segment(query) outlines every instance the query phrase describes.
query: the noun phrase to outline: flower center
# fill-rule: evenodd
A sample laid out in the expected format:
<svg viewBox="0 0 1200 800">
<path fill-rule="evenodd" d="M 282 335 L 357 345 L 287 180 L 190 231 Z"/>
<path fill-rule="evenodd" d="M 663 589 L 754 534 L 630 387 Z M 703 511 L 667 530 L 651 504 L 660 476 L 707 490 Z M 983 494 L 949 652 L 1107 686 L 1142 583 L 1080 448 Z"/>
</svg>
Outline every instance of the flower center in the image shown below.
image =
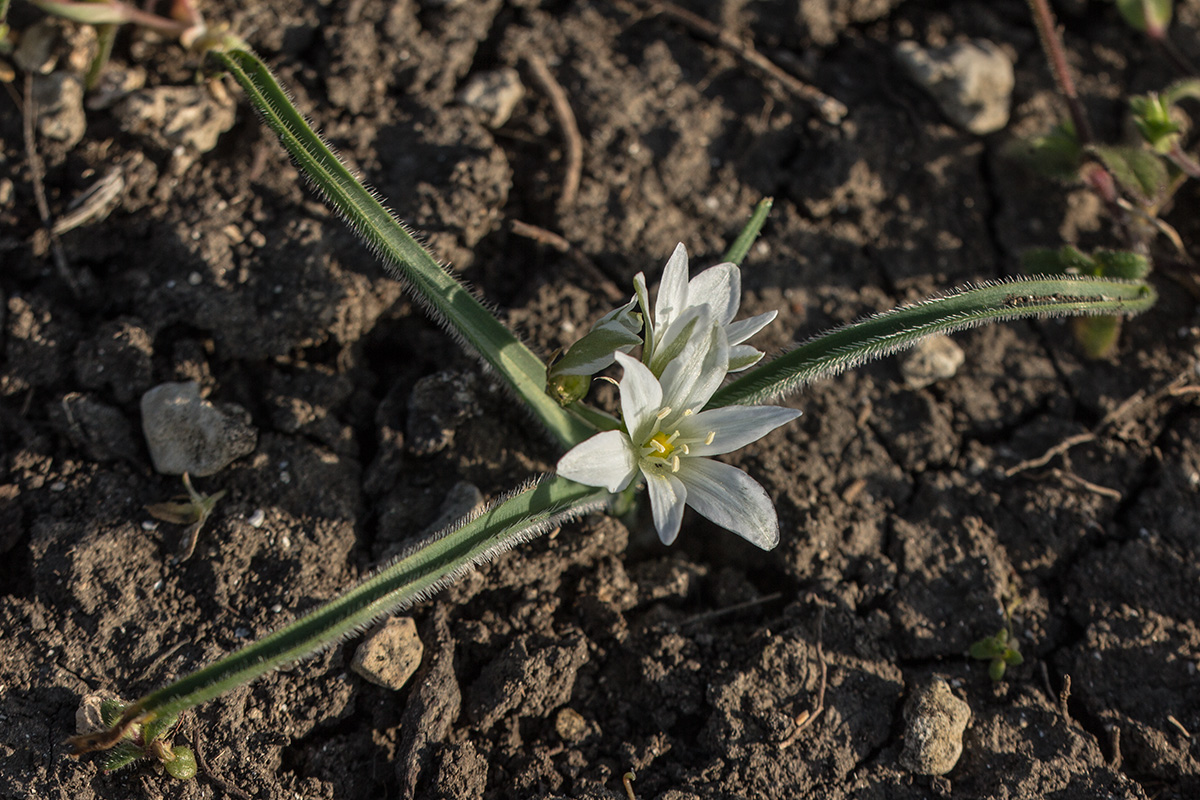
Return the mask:
<svg viewBox="0 0 1200 800">
<path fill-rule="evenodd" d="M 668 471 L 677 473 L 680 468 L 680 457 L 690 455 L 690 445 L 700 442 L 710 445 L 716 436 L 716 431 L 708 431 L 702 436 L 684 437 L 680 428 L 675 428 L 669 432 L 660 429 L 660 424 L 673 413 L 671 407 L 665 407 L 659 412 L 652 434 L 640 447 L 640 458 L 643 468 L 652 470 L 660 474 Z M 684 410 L 682 417 L 689 417 L 694 413 L 690 410 Z"/>
<path fill-rule="evenodd" d="M 660 432 L 652 436 L 646 445 L 654 449 L 653 455 L 664 459 L 668 459 L 676 449 L 673 440 L 678 437 L 678 432 L 669 436 L 664 432 Z"/>
</svg>

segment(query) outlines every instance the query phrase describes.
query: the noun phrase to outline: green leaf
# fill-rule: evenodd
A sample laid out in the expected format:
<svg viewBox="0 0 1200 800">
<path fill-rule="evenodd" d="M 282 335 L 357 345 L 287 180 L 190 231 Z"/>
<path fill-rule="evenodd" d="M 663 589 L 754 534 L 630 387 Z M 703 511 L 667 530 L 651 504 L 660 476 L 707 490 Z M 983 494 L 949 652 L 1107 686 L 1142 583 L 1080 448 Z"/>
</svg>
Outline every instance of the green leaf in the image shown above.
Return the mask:
<svg viewBox="0 0 1200 800">
<path fill-rule="evenodd" d="M 1134 28 L 1139 31 L 1152 34 L 1157 37 L 1161 36 L 1169 25 L 1173 14 L 1173 0 L 1116 0 L 1117 9 L 1123 18 Z"/>
<path fill-rule="evenodd" d="M 70 0 L 32 0 L 33 4 L 47 13 L 76 22 L 89 25 L 120 24 L 130 21 L 131 16 L 127 7 L 120 3 L 74 2 Z"/>
<path fill-rule="evenodd" d="M 1139 194 L 1145 202 L 1152 202 L 1166 191 L 1169 177 L 1166 165 L 1158 155 L 1141 148 L 1118 146 L 1092 146 L 1090 150 L 1112 174 L 1116 181 L 1127 191 Z"/>
<path fill-rule="evenodd" d="M 154 726 L 159 730 L 179 713 L 278 668 L 336 644 L 379 619 L 436 592 L 474 566 L 566 520 L 603 507 L 612 499 L 610 493 L 555 476 L 535 483 L 451 528 L 415 545 L 412 550 L 338 598 L 322 606 L 268 636 L 136 701 L 125 709 L 123 719 L 142 719 L 148 731 Z"/>
<path fill-rule="evenodd" d="M 101 719 L 105 725 L 110 727 L 116 724 L 120 718 L 125 707 L 123 703 L 115 699 L 107 698 L 101 701 L 100 710 Z"/>
<path fill-rule="evenodd" d="M 969 650 L 969 655 L 973 658 L 979 660 L 990 660 L 1002 657 L 1006 649 L 1005 645 L 1001 642 L 998 642 L 995 636 L 991 636 L 980 640 L 972 644 Z"/>
<path fill-rule="evenodd" d="M 989 678 L 994 682 L 998 682 L 1003 679 L 1007 666 L 1006 662 L 1002 659 L 998 658 L 990 661 L 988 670 Z"/>
<path fill-rule="evenodd" d="M 173 748 L 171 752 L 172 758 L 164 761 L 164 766 L 168 774 L 179 780 L 188 780 L 195 777 L 197 770 L 196 756 L 190 748 L 180 745 Z"/>
<path fill-rule="evenodd" d="M 1072 330 L 1076 341 L 1084 352 L 1085 356 L 1091 359 L 1107 358 L 1114 350 L 1119 337 L 1121 321 L 1120 317 L 1109 315 L 1081 318 L 1073 320 Z"/>
<path fill-rule="evenodd" d="M 1127 251 L 1118 251 L 1099 249 L 1093 252 L 1092 257 L 1102 277 L 1132 280 L 1139 280 L 1145 278 L 1150 272 L 1150 261 L 1147 256 Z"/>
<path fill-rule="evenodd" d="M 1015 140 L 1007 144 L 1002 151 L 1005 156 L 1021 162 L 1034 171 L 1047 177 L 1065 182 L 1071 182 L 1078 179 L 1078 172 L 1082 162 L 1083 151 L 1071 123 L 1065 122 L 1056 126 L 1046 135 L 1029 139 Z"/>
<path fill-rule="evenodd" d="M 115 771 L 128 766 L 138 760 L 146 757 L 144 750 L 133 742 L 126 740 L 119 743 L 110 751 L 102 767 L 105 772 Z"/>
<path fill-rule="evenodd" d="M 1146 283 L 1087 277 L 1033 278 L 1015 279 L 962 289 L 943 297 L 888 311 L 817 336 L 779 357 L 750 371 L 716 392 L 708 407 L 760 403 L 792 393 L 808 383 L 910 347 L 929 335 L 963 330 L 993 321 L 1055 316 L 1112 314 L 1133 315 L 1148 309 L 1158 297 L 1154 289 Z"/>
<path fill-rule="evenodd" d="M 511 389 L 564 447 L 570 447 L 596 433 L 592 427 L 557 404 L 545 391 L 546 367 L 539 358 L 514 336 L 465 286 L 438 264 L 434 257 L 413 238 L 402 223 L 354 177 L 297 110 L 265 65 L 249 50 L 230 42 L 227 49 L 210 52 L 242 87 L 250 101 L 301 170 L 315 184 L 319 192 L 381 258 L 397 277 L 404 279 L 433 317 L 446 325 L 465 347 L 478 353 L 507 382 Z"/>
<path fill-rule="evenodd" d="M 143 742 L 147 745 L 157 740 L 168 733 L 174 727 L 178 720 L 178 714 L 172 715 L 162 715 L 148 722 L 144 725 L 142 734 Z"/>
<path fill-rule="evenodd" d="M 725 254 L 723 261 L 733 263 L 740 266 L 760 233 L 773 205 L 773 198 L 767 197 L 759 202 L 746 225 Z"/>
</svg>

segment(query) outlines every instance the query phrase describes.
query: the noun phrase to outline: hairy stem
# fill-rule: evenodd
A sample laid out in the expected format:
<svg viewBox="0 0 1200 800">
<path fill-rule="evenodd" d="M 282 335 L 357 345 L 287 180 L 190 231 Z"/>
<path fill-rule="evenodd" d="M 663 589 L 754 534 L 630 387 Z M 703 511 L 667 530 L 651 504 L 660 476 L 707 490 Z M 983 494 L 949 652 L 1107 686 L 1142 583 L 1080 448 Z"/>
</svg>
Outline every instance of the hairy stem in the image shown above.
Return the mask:
<svg viewBox="0 0 1200 800">
<path fill-rule="evenodd" d="M 1148 309 L 1158 297 L 1152 287 L 1141 281 L 1122 281 L 1100 278 L 1059 278 L 1018 279 L 963 289 L 949 295 L 888 311 L 815 337 L 720 389 L 713 397 L 708 407 L 760 403 L 795 391 L 806 384 L 912 346 L 931 334 L 954 332 L 990 322 L 1036 317 L 1109 314 L 1132 315 Z"/>
<path fill-rule="evenodd" d="M 559 522 L 605 506 L 611 497 L 607 491 L 554 477 L 533 484 L 446 532 L 438 533 L 340 597 L 262 639 L 132 703 L 107 731 L 73 737 L 69 742 L 75 755 L 114 746 L 134 724 L 150 724 L 212 699 L 273 670 L 337 644 L 381 618 L 431 594 L 462 575 L 473 566 L 487 560 L 521 542 L 533 538 Z"/>
<path fill-rule="evenodd" d="M 545 393 L 546 367 L 540 359 L 513 335 L 467 288 L 437 263 L 433 256 L 412 237 L 404 225 L 366 188 L 354 177 L 297 110 L 265 65 L 250 50 L 228 45 L 211 53 L 237 81 L 259 113 L 301 170 L 348 223 L 386 263 L 393 273 L 407 282 L 432 315 L 465 345 L 477 353 L 496 370 L 564 448 L 572 446 L 596 432 L 590 425 L 562 408 Z"/>
<path fill-rule="evenodd" d="M 1047 0 L 1028 0 L 1036 28 L 1044 51 L 1049 62 L 1054 79 L 1068 105 L 1069 112 L 1076 129 L 1076 134 L 1080 143 L 1085 146 L 1091 143 L 1093 139 L 1089 122 L 1081 104 L 1066 58 L 1058 28 Z"/>
</svg>

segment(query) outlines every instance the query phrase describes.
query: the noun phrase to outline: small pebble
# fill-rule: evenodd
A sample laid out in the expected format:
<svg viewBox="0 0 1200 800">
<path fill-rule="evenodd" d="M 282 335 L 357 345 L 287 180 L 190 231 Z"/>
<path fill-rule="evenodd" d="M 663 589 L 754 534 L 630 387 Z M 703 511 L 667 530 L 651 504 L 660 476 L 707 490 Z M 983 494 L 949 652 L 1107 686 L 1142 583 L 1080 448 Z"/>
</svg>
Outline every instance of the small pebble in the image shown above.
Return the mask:
<svg viewBox="0 0 1200 800">
<path fill-rule="evenodd" d="M 471 77 L 458 96 L 459 102 L 485 115 L 485 123 L 492 128 L 499 128 L 509 120 L 514 109 L 524 95 L 524 87 L 516 70 L 508 67 L 478 74 Z"/>
<path fill-rule="evenodd" d="M 962 737 L 971 716 L 970 707 L 966 702 L 954 695 L 949 685 L 942 679 L 936 678 L 914 690 L 906 702 L 903 711 L 905 722 L 904 745 L 900 758 L 901 766 L 919 775 L 943 775 L 950 771 L 960 758 L 963 748 Z"/>
<path fill-rule="evenodd" d="M 949 120 L 964 130 L 981 135 L 1000 131 L 1008 122 L 1011 97 L 1015 82 L 1013 64 L 1007 55 L 996 44 L 984 39 L 976 39 L 969 42 L 957 42 L 941 48 L 925 49 L 913 41 L 902 41 L 895 49 L 895 56 L 912 79 L 930 94 Z"/>
<path fill-rule="evenodd" d="M 155 468 L 161 474 L 181 474 L 186 472 L 193 476 L 208 476 L 222 469 L 234 460 L 253 451 L 257 443 L 257 431 L 248 422 L 249 415 L 240 407 L 231 405 L 219 407 L 200 397 L 199 385 L 195 382 L 161 384 L 146 392 L 141 399 L 143 429 Z"/>
<path fill-rule="evenodd" d="M 901 363 L 900 367 L 907 388 L 914 390 L 926 387 L 938 381 L 953 377 L 965 360 L 964 351 L 950 337 L 943 335 L 935 335 L 922 340 Z"/>
<path fill-rule="evenodd" d="M 260 508 L 255 510 L 247 520 L 250 525 L 255 528 L 261 528 L 265 521 L 265 512 Z"/>
<path fill-rule="evenodd" d="M 382 687 L 394 690 L 400 690 L 416 671 L 423 657 L 423 646 L 417 634 L 415 623 L 411 617 L 389 618 L 382 626 L 366 637 L 356 650 L 351 665 L 352 670 L 368 681 Z"/>
</svg>

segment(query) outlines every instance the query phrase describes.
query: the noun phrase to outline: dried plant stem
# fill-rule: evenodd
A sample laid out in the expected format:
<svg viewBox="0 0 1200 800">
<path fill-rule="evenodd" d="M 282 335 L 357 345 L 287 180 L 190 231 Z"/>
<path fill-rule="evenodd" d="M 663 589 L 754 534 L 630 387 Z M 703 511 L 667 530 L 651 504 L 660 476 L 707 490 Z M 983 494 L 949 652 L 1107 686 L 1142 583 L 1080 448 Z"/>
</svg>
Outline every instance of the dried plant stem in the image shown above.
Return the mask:
<svg viewBox="0 0 1200 800">
<path fill-rule="evenodd" d="M 756 49 L 751 43 L 731 34 L 720 27 L 692 12 L 665 0 L 645 0 L 645 5 L 653 11 L 672 18 L 697 33 L 710 39 L 777 81 L 796 96 L 813 105 L 822 119 L 831 124 L 840 124 L 848 113 L 848 109 L 843 103 L 785 71 Z"/>
<path fill-rule="evenodd" d="M 535 78 L 549 98 L 556 118 L 564 136 L 566 149 L 565 172 L 560 202 L 562 207 L 569 208 L 574 206 L 581 180 L 583 160 L 583 141 L 566 92 L 555 78 L 544 59 L 534 53 L 526 57 Z"/>
<path fill-rule="evenodd" d="M 1049 62 L 1054 79 L 1067 104 L 1080 144 L 1086 146 L 1092 142 L 1093 138 L 1090 125 L 1078 96 L 1073 78 L 1071 74 L 1058 28 L 1047 0 L 1027 0 L 1029 4 L 1042 46 Z"/>
</svg>

